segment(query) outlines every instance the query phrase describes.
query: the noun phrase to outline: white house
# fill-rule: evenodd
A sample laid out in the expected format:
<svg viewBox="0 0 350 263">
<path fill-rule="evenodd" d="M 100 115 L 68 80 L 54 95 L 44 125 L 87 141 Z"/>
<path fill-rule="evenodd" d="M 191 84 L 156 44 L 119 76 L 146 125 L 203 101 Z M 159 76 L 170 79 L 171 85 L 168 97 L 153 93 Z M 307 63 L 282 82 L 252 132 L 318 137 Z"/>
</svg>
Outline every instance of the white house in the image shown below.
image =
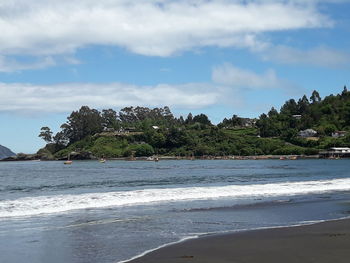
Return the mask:
<svg viewBox="0 0 350 263">
<path fill-rule="evenodd" d="M 293 118 L 300 120 L 302 117 L 302 115 L 292 115 Z"/>
<path fill-rule="evenodd" d="M 313 137 L 317 135 L 317 131 L 316 131 L 312 129 L 305 129 L 307 130 L 303 130 L 298 133 L 299 136 L 302 137 L 306 138 L 309 137 Z"/>
<path fill-rule="evenodd" d="M 347 133 L 346 131 L 336 131 L 332 133 L 332 137 L 334 138 L 345 137 Z"/>
<path fill-rule="evenodd" d="M 350 153 L 350 148 L 348 147 L 334 147 L 330 149 L 333 153 L 338 154 L 346 153 Z"/>
</svg>

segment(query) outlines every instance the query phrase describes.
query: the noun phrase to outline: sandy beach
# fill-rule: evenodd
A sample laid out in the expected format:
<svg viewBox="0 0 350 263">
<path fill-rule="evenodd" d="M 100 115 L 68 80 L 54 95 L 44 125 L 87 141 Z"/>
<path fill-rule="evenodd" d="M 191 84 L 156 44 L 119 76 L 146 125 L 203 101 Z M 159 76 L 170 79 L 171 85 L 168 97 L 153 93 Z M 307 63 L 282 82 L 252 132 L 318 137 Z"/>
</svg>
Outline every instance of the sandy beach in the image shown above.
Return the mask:
<svg viewBox="0 0 350 263">
<path fill-rule="evenodd" d="M 286 263 L 299 262 L 336 263 L 349 262 L 350 254 L 350 219 L 343 219 L 302 226 L 257 230 L 226 234 L 206 236 L 201 238 L 190 240 L 184 242 L 159 249 L 139 258 L 129 261 L 132 263 L 178 263 L 184 262 L 213 263 L 244 263 L 253 262 L 265 263 L 281 262 Z"/>
</svg>

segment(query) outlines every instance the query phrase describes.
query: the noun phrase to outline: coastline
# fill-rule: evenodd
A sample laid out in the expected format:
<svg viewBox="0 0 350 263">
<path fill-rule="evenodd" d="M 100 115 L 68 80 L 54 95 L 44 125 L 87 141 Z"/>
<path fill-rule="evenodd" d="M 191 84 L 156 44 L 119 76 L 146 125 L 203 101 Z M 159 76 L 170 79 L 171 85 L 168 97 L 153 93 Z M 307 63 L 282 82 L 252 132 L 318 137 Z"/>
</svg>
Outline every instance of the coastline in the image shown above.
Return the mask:
<svg viewBox="0 0 350 263">
<path fill-rule="evenodd" d="M 303 225 L 260 229 L 209 235 L 205 235 L 201 237 L 178 242 L 173 244 L 166 245 L 129 260 L 121 262 L 136 263 L 160 263 L 164 262 L 175 263 L 187 262 L 202 263 L 206 263 L 213 262 L 217 263 L 240 262 L 264 263 L 295 262 L 336 262 L 338 263 L 347 262 L 350 255 L 350 217 L 326 221 Z"/>
<path fill-rule="evenodd" d="M 104 158 L 105 160 L 126 161 L 154 161 L 155 158 L 160 161 L 163 160 L 292 160 L 315 159 L 334 159 L 336 158 L 323 158 L 318 155 L 255 155 L 251 156 L 196 156 L 192 157 L 180 156 L 168 156 L 146 157 L 148 156 L 137 157 L 129 158 L 131 157 L 108 158 Z M 16 156 L 0 159 L 0 162 L 6 162 L 29 161 L 62 161 L 67 160 L 67 158 L 59 159 L 41 159 L 39 155 L 33 154 L 23 154 L 20 158 Z M 99 160 L 99 158 L 96 157 L 88 159 L 73 159 L 75 160 L 94 161 Z M 349 159 L 349 158 L 344 157 L 336 159 Z"/>
</svg>

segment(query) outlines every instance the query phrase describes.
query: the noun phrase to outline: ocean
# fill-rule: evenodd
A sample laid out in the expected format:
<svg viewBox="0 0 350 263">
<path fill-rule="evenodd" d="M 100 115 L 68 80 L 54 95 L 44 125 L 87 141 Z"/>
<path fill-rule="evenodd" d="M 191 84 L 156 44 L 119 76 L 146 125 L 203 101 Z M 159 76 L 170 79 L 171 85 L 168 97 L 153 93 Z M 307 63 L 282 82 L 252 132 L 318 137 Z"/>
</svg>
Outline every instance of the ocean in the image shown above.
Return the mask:
<svg viewBox="0 0 350 263">
<path fill-rule="evenodd" d="M 95 161 L 74 161 L 72 165 L 65 165 L 61 162 L 0 162 L 0 263 L 35 263 L 40 262 L 65 263 L 112 263 L 123 262 L 165 245 L 208 234 L 271 227 L 298 225 L 346 217 L 350 216 L 350 160 L 282 160 L 174 160 L 154 162 L 148 161 L 109 161 L 102 163 Z"/>
</svg>

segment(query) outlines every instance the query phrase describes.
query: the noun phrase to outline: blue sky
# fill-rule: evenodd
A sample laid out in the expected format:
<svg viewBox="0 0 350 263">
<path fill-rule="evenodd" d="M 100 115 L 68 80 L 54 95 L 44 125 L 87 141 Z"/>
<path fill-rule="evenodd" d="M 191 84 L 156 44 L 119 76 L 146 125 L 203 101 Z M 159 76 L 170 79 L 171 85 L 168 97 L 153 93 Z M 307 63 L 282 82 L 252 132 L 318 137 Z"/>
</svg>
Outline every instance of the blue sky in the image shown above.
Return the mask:
<svg viewBox="0 0 350 263">
<path fill-rule="evenodd" d="M 344 85 L 349 85 L 350 53 L 350 1 L 344 0 L 244 0 L 159 0 L 137 1 L 115 0 L 10 0 L 0 2 L 0 143 L 17 152 L 35 152 L 45 144 L 37 136 L 42 126 L 49 126 L 56 132 L 71 112 L 84 105 L 99 109 L 110 108 L 118 110 L 125 106 L 146 106 L 150 107 L 169 106 L 175 115 L 185 115 L 189 112 L 207 114 L 215 124 L 235 114 L 245 117 L 256 117 L 274 107 L 278 108 L 289 98 L 298 98 L 305 94 L 309 96 L 315 88 L 322 96 L 341 92 Z"/>
</svg>

